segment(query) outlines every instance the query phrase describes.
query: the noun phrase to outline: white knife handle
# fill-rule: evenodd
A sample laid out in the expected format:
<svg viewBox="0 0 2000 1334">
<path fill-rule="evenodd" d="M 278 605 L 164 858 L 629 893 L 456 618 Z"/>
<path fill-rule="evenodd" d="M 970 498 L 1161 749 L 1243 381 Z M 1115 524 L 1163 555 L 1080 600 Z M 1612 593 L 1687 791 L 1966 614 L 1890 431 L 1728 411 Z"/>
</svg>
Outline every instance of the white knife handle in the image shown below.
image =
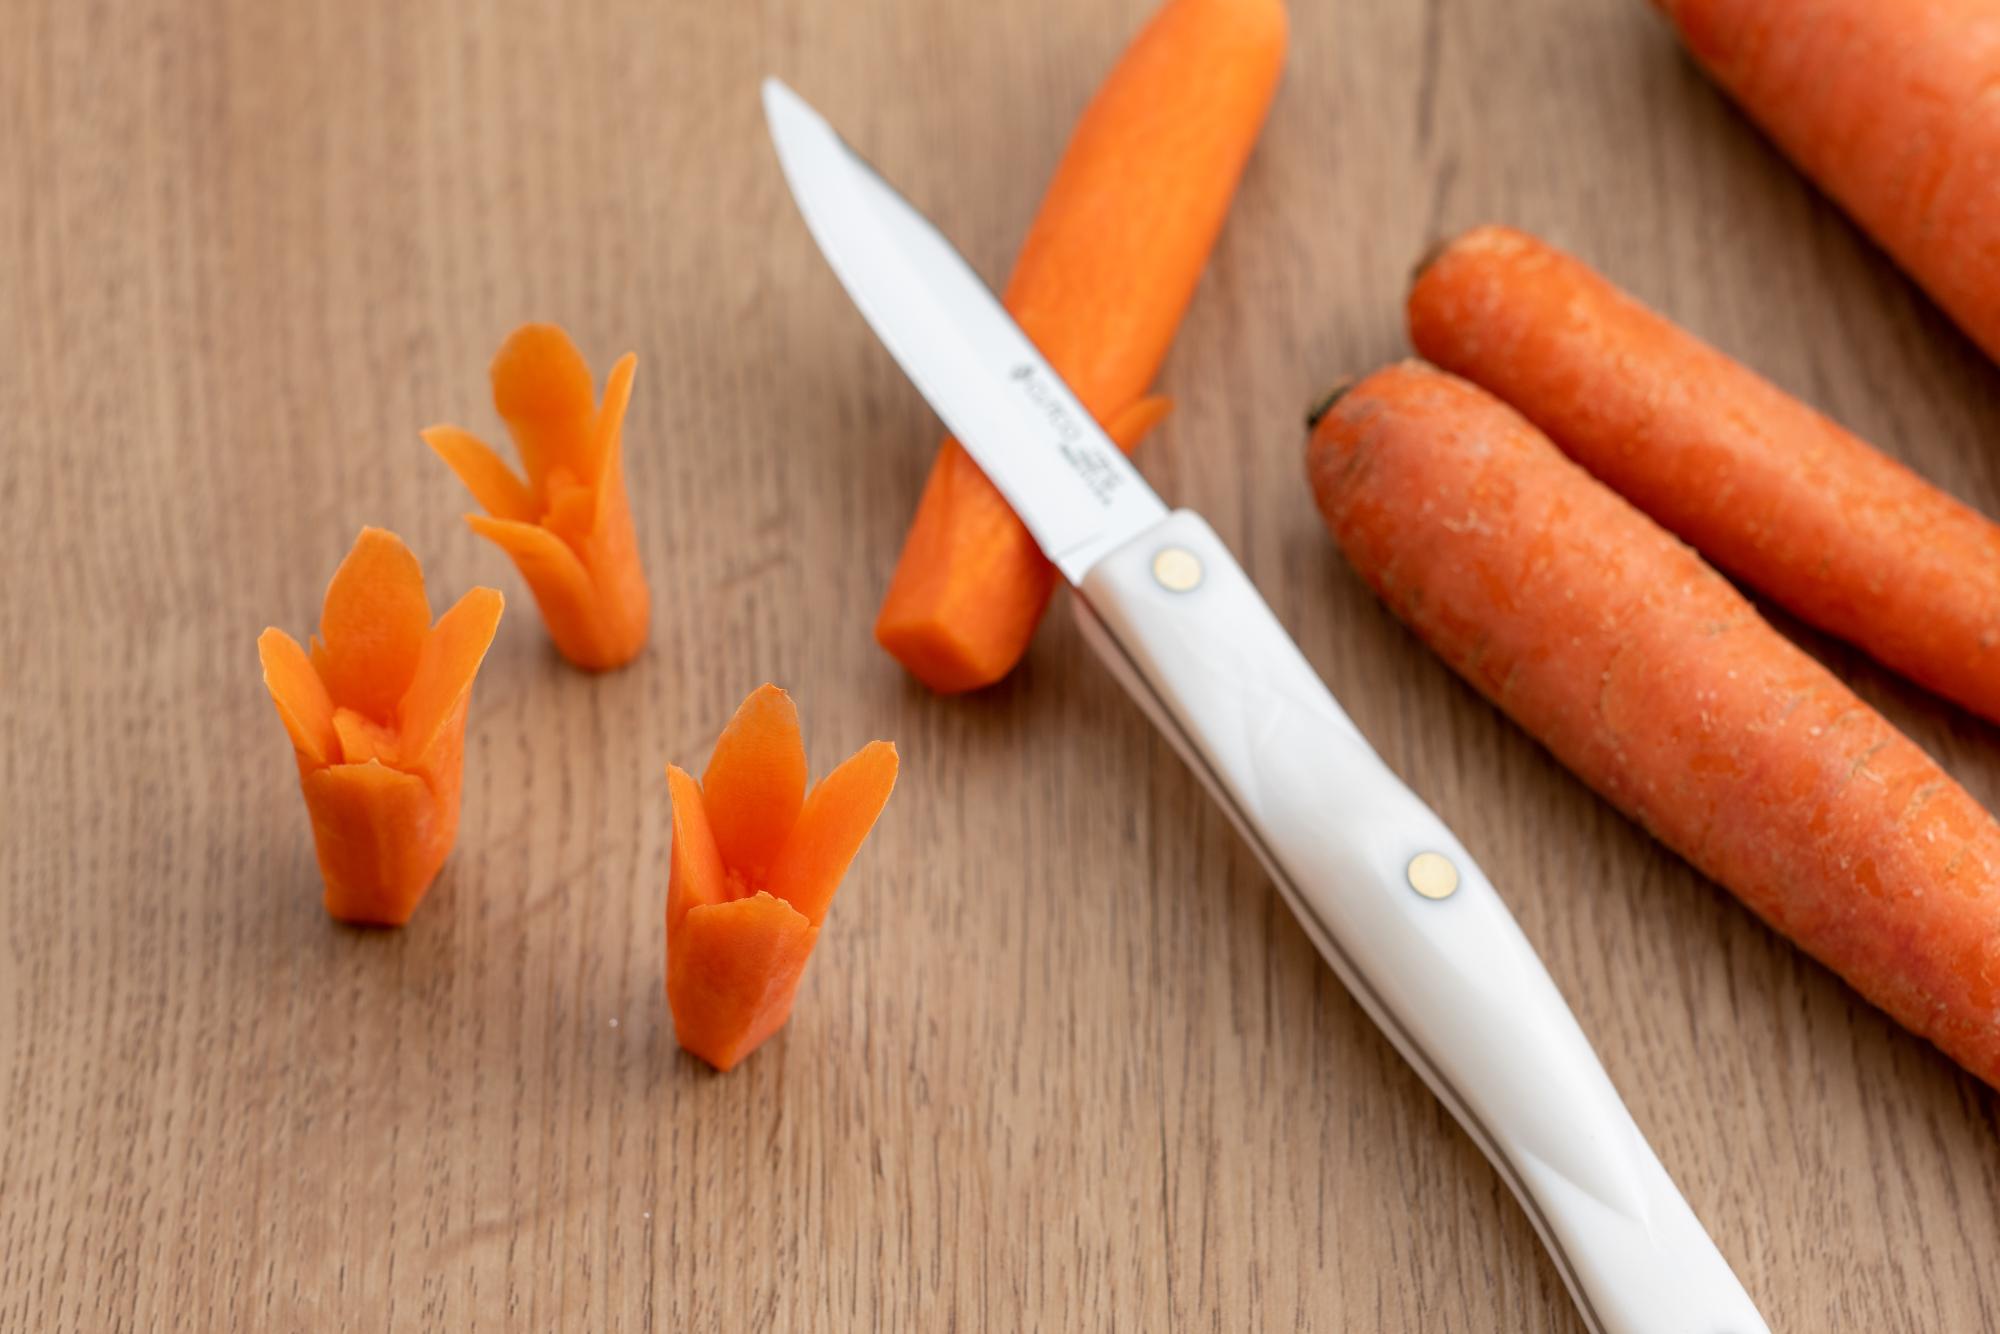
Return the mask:
<svg viewBox="0 0 2000 1334">
<path fill-rule="evenodd" d="M 1085 635 L 1230 815 L 1331 967 L 1485 1152 L 1533 1221 L 1588 1325 L 1601 1334 L 1765 1334 L 1767 1326 L 1637 1128 L 1536 953 L 1479 868 L 1435 814 L 1396 778 L 1345 715 L 1212 529 L 1195 513 L 1179 511 L 1096 564 L 1073 600 Z"/>
</svg>

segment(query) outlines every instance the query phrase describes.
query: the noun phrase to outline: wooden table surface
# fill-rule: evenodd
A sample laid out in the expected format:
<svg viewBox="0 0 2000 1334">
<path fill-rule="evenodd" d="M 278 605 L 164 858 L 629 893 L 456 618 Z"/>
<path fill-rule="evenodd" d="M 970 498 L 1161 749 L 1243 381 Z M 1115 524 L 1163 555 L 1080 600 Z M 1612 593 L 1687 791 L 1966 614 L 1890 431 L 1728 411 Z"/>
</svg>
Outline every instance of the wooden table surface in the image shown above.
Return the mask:
<svg viewBox="0 0 2000 1334">
<path fill-rule="evenodd" d="M 785 194 L 760 123 L 756 79 L 778 71 L 818 103 L 994 277 L 1003 274 L 1075 114 L 1145 11 L 1144 0 L 560 5 L 13 0 L 0 15 L 0 910 L 0 1329 L 1580 1330 L 1553 1269 L 1494 1172 L 1338 986 L 1222 816 L 1057 615 L 1011 681 L 973 698 L 935 699 L 907 680 L 867 633 L 938 428 L 835 286 Z M 1212 519 L 1370 740 L 1461 834 L 1512 905 L 1671 1171 L 1777 1330 L 1972 1331 L 2000 1328 L 2000 1098 L 1895 1026 L 1600 802 L 1426 653 L 1365 591 L 1324 536 L 1303 480 L 1301 410 L 1333 378 L 1400 356 L 1403 275 L 1427 240 L 1488 218 L 1536 229 L 1990 513 L 2000 510 L 2000 375 L 1700 79 L 1646 5 L 1590 0 L 1298 3 L 1286 83 L 1162 382 L 1179 409 L 1143 452 L 1154 485 Z M 306 633 L 333 565 L 366 522 L 407 536 L 441 600 L 495 582 L 512 604 L 474 695 L 459 847 L 407 930 L 363 933 L 328 923 L 288 746 L 259 679 L 253 640 L 267 623 Z M 767 678 L 796 693 L 817 769 L 877 735 L 900 743 L 902 785 L 836 904 L 788 1030 L 727 1078 L 677 1051 L 661 990 L 667 759 L 698 764 L 738 698 Z M 657 609 L 651 649 L 627 671 L 591 680 L 554 658 L 514 571 L 458 521 L 467 499 L 414 433 L 441 418 L 494 431 L 484 365 L 507 330 L 528 317 L 565 323 L 596 366 L 639 352 L 627 465 Z M 2000 802 L 2000 734 L 1814 638 L 1808 641 L 1990 805 Z"/>
</svg>

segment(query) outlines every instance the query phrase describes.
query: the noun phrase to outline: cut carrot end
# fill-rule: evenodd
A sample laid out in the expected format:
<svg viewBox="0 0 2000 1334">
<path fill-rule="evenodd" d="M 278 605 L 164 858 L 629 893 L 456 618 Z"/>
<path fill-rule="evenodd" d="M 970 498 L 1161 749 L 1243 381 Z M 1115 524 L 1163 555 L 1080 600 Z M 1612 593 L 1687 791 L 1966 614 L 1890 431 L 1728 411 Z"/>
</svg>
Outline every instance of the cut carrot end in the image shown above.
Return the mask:
<svg viewBox="0 0 2000 1334">
<path fill-rule="evenodd" d="M 321 614 L 320 641 L 312 658 L 334 701 L 379 720 L 390 719 L 414 672 L 431 619 L 420 566 L 403 542 L 391 532 L 365 527 L 330 581 Z"/>
<path fill-rule="evenodd" d="M 1026 652 L 1055 587 L 1057 574 L 1013 511 L 959 444 L 948 441 L 936 460 L 874 627 L 875 640 L 928 688 L 940 694 L 962 693 L 995 684 L 1016 666 Z M 1128 454 L 1172 409 L 1171 399 L 1147 395 L 1111 415 L 1105 430 Z"/>
<path fill-rule="evenodd" d="M 339 758 L 339 743 L 333 723 L 334 702 L 303 648 L 288 634 L 272 626 L 259 635 L 258 650 L 265 683 L 302 765 L 322 766 Z"/>
<path fill-rule="evenodd" d="M 898 771 L 898 756 L 893 743 L 877 740 L 864 747 L 822 779 L 807 798 L 794 828 L 772 867 L 769 881 L 772 891 L 784 898 L 816 926 L 824 919 L 832 897 L 891 794 Z"/>
<path fill-rule="evenodd" d="M 670 939 L 689 910 L 697 906 L 727 902 L 730 897 L 727 876 L 710 826 L 701 789 L 692 776 L 671 764 L 667 770 L 672 816 L 669 887 L 666 927 Z"/>
<path fill-rule="evenodd" d="M 767 683 L 745 699 L 719 737 L 700 783 L 704 804 L 722 861 L 750 884 L 760 886 L 797 820 L 806 796 L 807 762 L 796 706 L 786 691 Z"/>
<path fill-rule="evenodd" d="M 537 517 L 535 496 L 529 484 L 519 477 L 483 441 L 456 427 L 441 424 L 421 432 L 421 438 L 452 470 L 478 503 L 495 518 L 532 523 Z"/>
<path fill-rule="evenodd" d="M 785 1024 L 818 932 L 793 906 L 762 892 L 750 898 L 692 907 L 670 935 L 667 991 L 678 1043 L 722 1072 L 731 1069 Z"/>
</svg>

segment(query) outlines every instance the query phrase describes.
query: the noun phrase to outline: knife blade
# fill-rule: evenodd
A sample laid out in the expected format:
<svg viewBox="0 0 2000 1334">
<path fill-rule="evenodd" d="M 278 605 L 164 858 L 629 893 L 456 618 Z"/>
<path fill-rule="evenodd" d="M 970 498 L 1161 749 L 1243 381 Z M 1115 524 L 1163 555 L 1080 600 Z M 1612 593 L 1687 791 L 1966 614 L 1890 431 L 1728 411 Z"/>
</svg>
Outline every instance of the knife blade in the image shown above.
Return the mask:
<svg viewBox="0 0 2000 1334">
<path fill-rule="evenodd" d="M 1366 743 L 1213 530 L 1190 510 L 1168 511 L 946 238 L 782 82 L 765 80 L 764 106 L 781 167 L 813 237 L 869 325 L 1077 591 L 1070 603 L 1087 640 L 1229 815 L 1328 964 L 1486 1154 L 1534 1224 L 1588 1327 L 1603 1334 L 1758 1334 L 1768 1327 L 1629 1114 L 1543 964 L 1469 853 Z"/>
<path fill-rule="evenodd" d="M 817 244 L 880 339 L 1069 581 L 1076 583 L 1103 554 L 1167 517 L 1166 507 L 947 239 L 842 141 L 822 117 L 786 86 L 772 79 L 764 87 L 765 104 L 780 163 Z"/>
</svg>

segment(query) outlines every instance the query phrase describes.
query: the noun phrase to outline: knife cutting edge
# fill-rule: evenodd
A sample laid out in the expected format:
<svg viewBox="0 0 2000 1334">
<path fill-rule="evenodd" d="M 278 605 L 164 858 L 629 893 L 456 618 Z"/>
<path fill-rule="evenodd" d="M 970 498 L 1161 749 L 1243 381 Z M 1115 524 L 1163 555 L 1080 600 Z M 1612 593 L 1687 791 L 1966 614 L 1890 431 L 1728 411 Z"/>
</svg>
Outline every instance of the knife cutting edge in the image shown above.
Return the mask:
<svg viewBox="0 0 2000 1334">
<path fill-rule="evenodd" d="M 841 140 L 822 117 L 780 81 L 766 79 L 762 98 L 781 166 L 814 240 L 875 333 L 1075 589 L 1071 604 L 1085 638 L 1230 816 L 1329 965 L 1485 1153 L 1533 1222 L 1587 1325 L 1600 1334 L 1758 1334 L 1768 1327 L 1638 1129 L 1537 955 L 1478 866 L 1435 814 L 1397 779 L 1346 716 L 1216 534 L 1195 512 L 1167 508 L 944 236 Z"/>
</svg>

